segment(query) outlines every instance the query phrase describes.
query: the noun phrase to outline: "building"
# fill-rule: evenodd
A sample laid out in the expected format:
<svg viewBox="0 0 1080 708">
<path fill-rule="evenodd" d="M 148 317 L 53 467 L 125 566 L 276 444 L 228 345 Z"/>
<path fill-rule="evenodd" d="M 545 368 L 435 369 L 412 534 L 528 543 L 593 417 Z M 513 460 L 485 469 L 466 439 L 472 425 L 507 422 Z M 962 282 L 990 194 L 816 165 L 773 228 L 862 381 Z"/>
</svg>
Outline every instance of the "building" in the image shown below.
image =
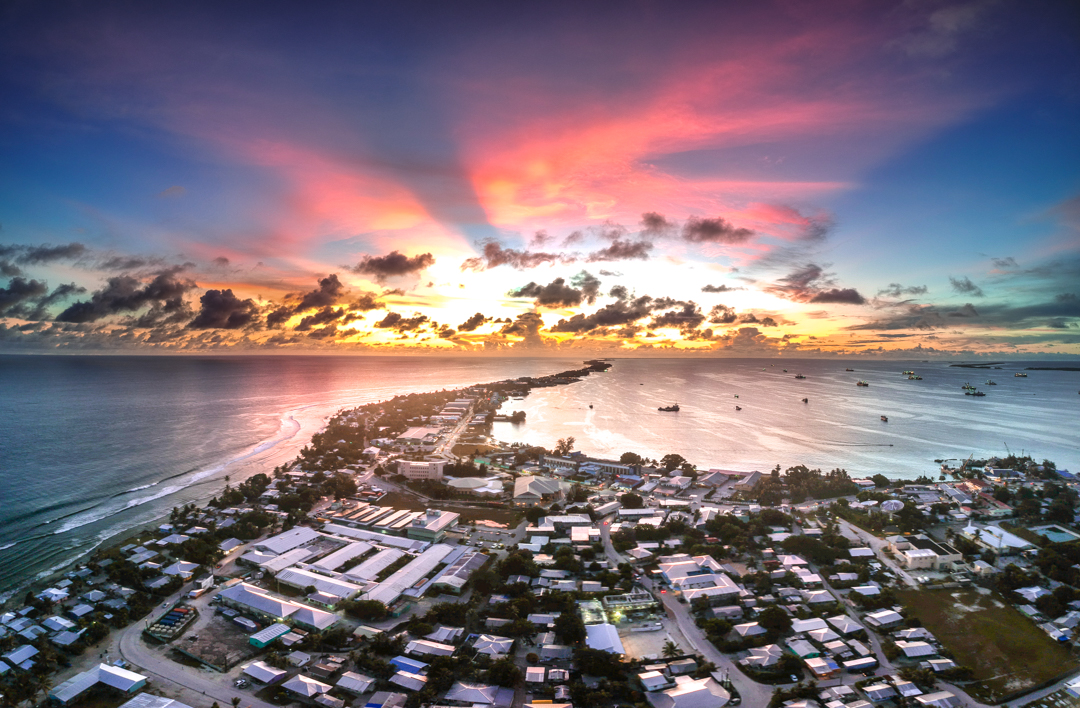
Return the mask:
<svg viewBox="0 0 1080 708">
<path fill-rule="evenodd" d="M 488 558 L 485 554 L 477 552 L 467 552 L 456 561 L 446 568 L 433 584 L 434 588 L 456 594 L 460 594 L 471 576 L 487 562 Z"/>
<path fill-rule="evenodd" d="M 992 550 L 999 555 L 1013 555 L 1034 548 L 1032 544 L 1017 536 L 999 527 L 993 526 L 978 527 L 970 523 L 961 533 L 966 537 L 975 542 L 978 546 Z"/>
<path fill-rule="evenodd" d="M 560 499 L 563 497 L 564 483 L 554 479 L 536 476 L 523 476 L 517 478 L 514 483 L 513 502 L 514 506 L 525 506 L 529 507 Z"/>
<path fill-rule="evenodd" d="M 682 592 L 683 597 L 689 602 L 699 597 L 707 597 L 711 603 L 719 603 L 738 596 L 740 591 L 737 585 L 721 571 L 721 565 L 709 556 L 692 557 L 686 554 L 671 555 L 658 558 L 661 576 L 671 587 Z"/>
<path fill-rule="evenodd" d="M 625 650 L 619 637 L 618 632 L 615 626 L 610 624 L 604 623 L 604 624 L 586 625 L 586 643 L 589 648 L 616 654 L 624 654 Z"/>
<path fill-rule="evenodd" d="M 422 480 L 439 481 L 443 480 L 443 472 L 445 464 L 445 460 L 412 461 L 406 460 L 398 460 L 397 465 L 397 470 L 399 474 L 411 480 Z"/>
<path fill-rule="evenodd" d="M 646 696 L 653 708 L 720 708 L 730 702 L 731 694 L 712 678 L 693 680 L 688 677 L 678 677 L 675 687 L 659 692 L 647 692 Z"/>
<path fill-rule="evenodd" d="M 256 586 L 245 583 L 239 583 L 220 592 L 217 597 L 221 603 L 266 622 L 285 622 L 315 631 L 322 631 L 336 624 L 338 618 L 333 614 L 281 598 L 274 597 L 266 591 Z"/>
<path fill-rule="evenodd" d="M 320 533 L 308 527 L 300 526 L 277 535 L 255 543 L 252 547 L 256 550 L 271 555 L 280 555 L 294 549 L 312 542 L 321 537 Z"/>
<path fill-rule="evenodd" d="M 120 706 L 120 708 L 191 708 L 191 707 L 178 701 L 144 692 L 139 694 Z"/>
<path fill-rule="evenodd" d="M 446 544 L 436 544 L 429 548 L 402 568 L 396 571 L 374 588 L 366 592 L 362 598 L 366 600 L 377 600 L 388 606 L 395 602 L 407 589 L 411 588 L 433 571 L 442 563 L 444 558 L 456 549 Z"/>
<path fill-rule="evenodd" d="M 120 693 L 127 694 L 134 694 L 146 686 L 147 677 L 125 669 L 105 664 L 100 664 L 94 668 L 79 674 L 58 685 L 49 692 L 49 697 L 62 705 L 68 704 L 84 692 L 99 684 L 107 686 Z"/>
<path fill-rule="evenodd" d="M 413 519 L 406 534 L 409 538 L 430 543 L 439 543 L 446 535 L 446 531 L 454 525 L 461 516 L 458 512 L 448 511 L 441 511 L 437 509 L 428 509 L 423 516 Z"/>
<path fill-rule="evenodd" d="M 909 569 L 952 570 L 958 564 L 963 566 L 963 558 L 960 552 L 948 544 L 934 540 L 922 534 L 911 536 L 895 536 L 890 538 L 890 547 L 904 566 Z"/>
</svg>

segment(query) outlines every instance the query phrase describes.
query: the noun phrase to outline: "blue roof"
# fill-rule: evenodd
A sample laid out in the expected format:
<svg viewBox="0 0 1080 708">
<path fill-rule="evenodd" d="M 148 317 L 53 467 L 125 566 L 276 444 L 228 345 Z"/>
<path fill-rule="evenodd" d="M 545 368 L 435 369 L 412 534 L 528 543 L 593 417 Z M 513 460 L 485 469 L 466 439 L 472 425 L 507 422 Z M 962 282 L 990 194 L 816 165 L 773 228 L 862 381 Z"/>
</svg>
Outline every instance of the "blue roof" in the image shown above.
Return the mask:
<svg viewBox="0 0 1080 708">
<path fill-rule="evenodd" d="M 1072 473 L 1067 470 L 1061 469 L 1056 470 L 1057 475 L 1065 479 L 1073 479 L 1073 480 L 1077 479 L 1076 475 Z"/>
<path fill-rule="evenodd" d="M 403 656 L 397 656 L 389 662 L 400 670 L 412 673 L 418 673 L 422 670 L 427 668 L 428 664 Z"/>
</svg>

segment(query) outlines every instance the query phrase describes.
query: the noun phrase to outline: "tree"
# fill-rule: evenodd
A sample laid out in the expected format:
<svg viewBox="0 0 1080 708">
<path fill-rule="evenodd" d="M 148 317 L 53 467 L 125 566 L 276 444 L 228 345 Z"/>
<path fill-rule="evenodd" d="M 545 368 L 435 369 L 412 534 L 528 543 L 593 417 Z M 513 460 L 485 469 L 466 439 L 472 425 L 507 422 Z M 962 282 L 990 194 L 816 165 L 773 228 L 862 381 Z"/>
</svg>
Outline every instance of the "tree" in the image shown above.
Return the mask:
<svg viewBox="0 0 1080 708">
<path fill-rule="evenodd" d="M 768 631 L 778 634 L 788 631 L 792 625 L 792 621 L 789 615 L 783 610 L 775 606 L 771 606 L 762 611 L 758 617 L 758 624 Z"/>
<path fill-rule="evenodd" d="M 237 708 L 241 702 L 241 698 L 238 696 L 234 696 L 231 700 L 231 701 L 233 708 Z"/>
<path fill-rule="evenodd" d="M 639 509 L 644 507 L 644 500 L 640 495 L 629 492 L 620 496 L 619 500 L 623 508 L 628 509 Z"/>
<path fill-rule="evenodd" d="M 521 671 L 515 664 L 512 658 L 506 657 L 492 663 L 488 673 L 488 680 L 497 685 L 505 687 L 513 687 L 521 680 Z"/>
<path fill-rule="evenodd" d="M 873 475 L 870 479 L 874 482 L 877 488 L 888 488 L 891 484 L 890 480 L 882 474 L 878 473 Z"/>
<path fill-rule="evenodd" d="M 663 657 L 670 658 L 680 655 L 680 651 L 678 645 L 669 640 L 664 645 L 662 651 Z"/>
<path fill-rule="evenodd" d="M 670 453 L 661 458 L 660 464 L 665 470 L 669 472 L 674 470 L 687 462 L 681 455 L 674 453 Z"/>
<path fill-rule="evenodd" d="M 567 436 L 569 437 L 559 439 L 553 451 L 556 456 L 566 456 L 572 451 L 576 441 L 573 436 Z"/>
<path fill-rule="evenodd" d="M 633 465 L 640 464 L 643 462 L 643 458 L 638 454 L 631 452 L 625 452 L 620 457 L 620 464 Z"/>
</svg>

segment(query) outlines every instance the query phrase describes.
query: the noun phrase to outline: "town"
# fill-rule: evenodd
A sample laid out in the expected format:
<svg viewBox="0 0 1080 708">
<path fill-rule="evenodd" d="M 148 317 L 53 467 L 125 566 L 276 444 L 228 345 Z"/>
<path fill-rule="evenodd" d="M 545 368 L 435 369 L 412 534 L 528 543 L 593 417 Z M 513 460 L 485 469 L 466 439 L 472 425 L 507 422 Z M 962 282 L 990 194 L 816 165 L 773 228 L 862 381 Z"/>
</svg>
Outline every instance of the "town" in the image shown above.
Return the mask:
<svg viewBox="0 0 1080 708">
<path fill-rule="evenodd" d="M 398 398 L 338 413 L 291 464 L 228 485 L 205 506 L 176 507 L 168 519 L 94 555 L 47 587 L 28 592 L 0 616 L 0 690 L 3 706 L 41 704 L 144 708 L 307 705 L 340 708 L 651 706 L 655 708 L 716 708 L 727 705 L 843 708 L 1077 704 L 1080 689 L 1073 649 L 1080 624 L 1080 533 L 1076 532 L 1077 480 L 1067 471 L 1025 456 L 955 461 L 918 480 L 892 480 L 886 469 L 867 478 L 800 467 L 751 471 L 700 469 L 674 452 L 651 460 L 631 452 L 609 461 L 575 452 L 573 438 L 558 440 L 551 449 L 501 444 L 490 435 L 495 419 L 525 423 L 512 405 L 533 387 L 569 384 L 610 364 L 586 361 L 586 368 L 542 379 L 522 379 Z"/>
</svg>

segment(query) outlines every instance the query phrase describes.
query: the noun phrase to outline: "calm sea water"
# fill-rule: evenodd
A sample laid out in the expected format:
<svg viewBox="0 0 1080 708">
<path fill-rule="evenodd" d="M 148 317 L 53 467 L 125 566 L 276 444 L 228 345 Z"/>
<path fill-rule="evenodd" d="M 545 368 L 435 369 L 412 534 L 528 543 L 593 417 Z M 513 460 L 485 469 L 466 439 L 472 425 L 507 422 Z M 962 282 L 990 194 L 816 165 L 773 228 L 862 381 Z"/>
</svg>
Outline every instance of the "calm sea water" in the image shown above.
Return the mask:
<svg viewBox="0 0 1080 708">
<path fill-rule="evenodd" d="M 550 446 L 552 440 L 573 435 L 578 449 L 590 454 L 616 458 L 627 450 L 658 459 L 668 452 L 678 453 L 702 468 L 766 471 L 779 464 L 785 467 L 802 464 L 827 470 L 839 467 L 858 477 L 881 473 L 895 479 L 938 474 L 936 459 L 1006 455 L 1007 449 L 1053 460 L 1061 467 L 1080 472 L 1080 372 L 1030 371 L 1027 379 L 1012 376 L 1025 366 L 1054 366 L 1047 362 L 1011 362 L 1001 370 L 987 371 L 950 367 L 947 363 L 742 360 L 619 359 L 612 369 L 573 386 L 535 390 L 525 401 L 508 401 L 503 410 L 526 410 L 526 424 L 495 423 L 494 435 L 499 439 Z M 962 384 L 970 382 L 988 394 L 982 398 L 963 396 Z M 659 413 L 656 408 L 678 402 L 679 413 Z M 912 382 L 900 373 L 914 369 L 924 379 Z M 858 379 L 866 379 L 870 387 L 856 387 Z M 984 385 L 989 377 L 999 385 Z"/>
<path fill-rule="evenodd" d="M 221 490 L 226 476 L 236 481 L 291 460 L 328 418 L 339 409 L 388 398 L 400 393 L 428 391 L 526 375 L 542 375 L 580 366 L 580 360 L 375 357 L 184 357 L 0 356 L 0 530 L 0 598 L 35 578 L 47 576 L 115 534 L 166 515 L 173 506 L 206 500 Z"/>
<path fill-rule="evenodd" d="M 581 359 L 354 357 L 0 357 L 0 552 L 0 593 L 9 593 L 58 569 L 115 534 L 166 515 L 171 507 L 218 494 L 227 475 L 234 481 L 289 461 L 336 410 L 408 393 L 578 368 Z M 910 362 L 863 362 L 651 359 L 614 361 L 614 368 L 573 385 L 537 390 L 524 401 L 510 401 L 505 409 L 528 411 L 525 425 L 495 424 L 497 438 L 550 446 L 560 437 L 575 436 L 578 450 L 615 457 L 628 450 L 653 457 L 676 451 L 702 467 L 761 469 L 801 463 L 824 468 L 843 467 L 854 474 L 911 477 L 937 471 L 933 459 L 1004 453 L 1004 446 L 1056 460 L 1062 467 L 1080 468 L 1080 372 L 1030 372 L 1028 379 L 1013 379 L 1016 363 L 999 372 L 976 371 Z M 989 393 L 980 399 L 962 396 L 961 385 L 971 380 Z M 682 409 L 678 414 L 656 412 L 657 407 L 678 401 Z M 925 380 L 908 382 L 899 371 L 915 368 Z M 858 377 L 870 381 L 870 388 L 855 388 Z M 989 375 L 999 386 L 981 385 Z"/>
</svg>

